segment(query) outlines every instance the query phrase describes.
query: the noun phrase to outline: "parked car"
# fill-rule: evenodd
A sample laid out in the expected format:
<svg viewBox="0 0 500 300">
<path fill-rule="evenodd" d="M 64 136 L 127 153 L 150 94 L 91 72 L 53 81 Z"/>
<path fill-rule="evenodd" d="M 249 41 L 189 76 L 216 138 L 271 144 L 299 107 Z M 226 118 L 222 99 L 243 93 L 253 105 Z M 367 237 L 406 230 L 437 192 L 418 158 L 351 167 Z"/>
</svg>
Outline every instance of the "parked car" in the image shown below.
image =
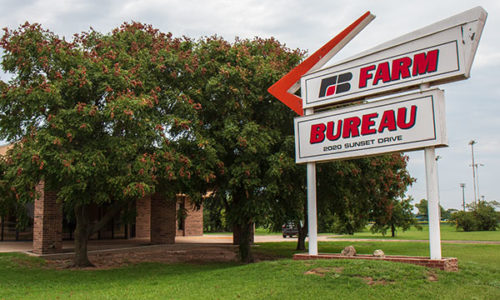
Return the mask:
<svg viewBox="0 0 500 300">
<path fill-rule="evenodd" d="M 286 238 L 287 236 L 291 237 L 294 236 L 298 236 L 298 227 L 292 222 L 290 222 L 283 225 L 282 226 L 282 232 L 283 238 Z"/>
</svg>

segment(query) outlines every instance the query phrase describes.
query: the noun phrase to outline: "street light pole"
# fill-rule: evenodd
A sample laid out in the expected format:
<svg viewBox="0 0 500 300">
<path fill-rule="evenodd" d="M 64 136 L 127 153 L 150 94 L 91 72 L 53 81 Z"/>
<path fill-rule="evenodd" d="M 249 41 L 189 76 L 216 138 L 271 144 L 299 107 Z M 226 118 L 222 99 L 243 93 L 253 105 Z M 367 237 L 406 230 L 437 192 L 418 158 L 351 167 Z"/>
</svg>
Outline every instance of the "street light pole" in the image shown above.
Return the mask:
<svg viewBox="0 0 500 300">
<path fill-rule="evenodd" d="M 465 195 L 464 191 L 465 187 L 465 183 L 460 183 L 460 187 L 462 188 L 463 204 L 463 210 L 465 213 Z"/>
<path fill-rule="evenodd" d="M 476 176 L 475 171 L 474 154 L 474 144 L 476 144 L 476 141 L 472 140 L 469 143 L 470 146 L 471 144 L 472 156 L 472 166 L 473 176 L 474 194 L 474 204 L 475 204 L 477 200 L 476 187 Z"/>
<path fill-rule="evenodd" d="M 481 199 L 481 195 L 479 187 L 479 176 L 478 167 L 480 166 L 484 166 L 484 164 L 478 163 L 476 163 L 475 165 L 476 171 L 475 169 L 476 175 L 476 181 L 477 191 L 478 201 L 482 200 Z"/>
</svg>

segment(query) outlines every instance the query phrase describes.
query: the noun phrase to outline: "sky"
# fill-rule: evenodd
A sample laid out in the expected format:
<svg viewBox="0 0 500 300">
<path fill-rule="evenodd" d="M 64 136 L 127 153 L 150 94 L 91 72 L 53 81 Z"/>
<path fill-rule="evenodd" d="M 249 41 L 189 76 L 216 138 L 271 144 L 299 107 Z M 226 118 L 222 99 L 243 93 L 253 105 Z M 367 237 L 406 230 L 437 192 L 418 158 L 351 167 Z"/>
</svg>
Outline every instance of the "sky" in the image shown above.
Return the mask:
<svg viewBox="0 0 500 300">
<path fill-rule="evenodd" d="M 500 190 L 496 188 L 500 166 L 500 118 L 496 116 L 500 111 L 500 88 L 498 71 L 500 67 L 500 36 L 497 31 L 500 27 L 500 0 L 473 1 L 439 0 L 404 1 L 340 0 L 333 1 L 323 0 L 176 0 L 57 0 L 0 0 L 0 27 L 14 29 L 26 21 L 42 23 L 43 27 L 59 35 L 71 40 L 72 34 L 92 29 L 106 34 L 124 22 L 135 21 L 150 24 L 164 32 L 171 32 L 175 36 L 187 36 L 193 38 L 216 35 L 232 42 L 235 38 L 274 37 L 292 49 L 298 48 L 312 53 L 368 10 L 377 17 L 369 25 L 332 59 L 331 64 L 397 37 L 480 5 L 489 13 L 469 79 L 440 86 L 445 91 L 446 107 L 446 118 L 449 147 L 437 149 L 440 196 L 440 203 L 445 208 L 462 209 L 462 190 L 459 183 L 465 183 L 465 201 L 470 204 L 473 200 L 473 184 L 469 141 L 475 140 L 474 151 L 476 163 L 483 164 L 478 168 L 479 186 L 479 195 L 488 201 L 500 201 Z M 407 193 L 417 201 L 426 197 L 424 151 L 409 152 L 409 171 L 416 181 Z M 8 76 L 0 72 L 0 79 L 7 80 Z"/>
</svg>

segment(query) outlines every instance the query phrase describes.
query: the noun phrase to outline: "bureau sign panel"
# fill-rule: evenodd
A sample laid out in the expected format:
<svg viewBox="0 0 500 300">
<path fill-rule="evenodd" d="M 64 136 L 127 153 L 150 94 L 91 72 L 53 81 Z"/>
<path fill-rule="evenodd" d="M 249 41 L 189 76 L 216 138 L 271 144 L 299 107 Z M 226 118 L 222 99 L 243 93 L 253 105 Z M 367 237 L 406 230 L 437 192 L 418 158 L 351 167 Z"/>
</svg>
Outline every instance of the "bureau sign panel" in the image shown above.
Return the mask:
<svg viewBox="0 0 500 300">
<path fill-rule="evenodd" d="M 435 89 L 420 93 L 415 93 L 374 102 L 316 114 L 303 117 L 297 117 L 294 122 L 295 129 L 296 157 L 296 162 L 301 163 L 354 158 L 393 152 L 397 152 L 421 149 L 430 146 L 439 147 L 446 146 L 447 142 L 445 125 L 444 94 L 441 90 Z"/>
</svg>

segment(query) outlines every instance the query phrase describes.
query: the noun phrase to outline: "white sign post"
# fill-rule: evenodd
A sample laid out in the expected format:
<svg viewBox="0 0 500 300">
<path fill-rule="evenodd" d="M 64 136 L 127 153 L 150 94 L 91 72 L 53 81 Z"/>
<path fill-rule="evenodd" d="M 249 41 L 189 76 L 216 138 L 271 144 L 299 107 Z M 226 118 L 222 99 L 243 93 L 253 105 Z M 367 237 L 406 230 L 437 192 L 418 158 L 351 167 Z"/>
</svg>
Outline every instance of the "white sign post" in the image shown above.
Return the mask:
<svg viewBox="0 0 500 300">
<path fill-rule="evenodd" d="M 440 219 L 439 198 L 438 184 L 437 165 L 434 147 L 428 147 L 424 149 L 426 176 L 426 180 L 428 204 L 429 239 L 430 249 L 430 259 L 441 259 Z"/>
<path fill-rule="evenodd" d="M 317 186 L 316 177 L 316 162 L 307 162 L 307 184 L 308 216 L 308 223 L 309 255 L 318 255 L 317 234 L 317 203 L 316 190 Z M 314 109 L 305 109 L 305 115 L 309 115 L 314 113 Z"/>
</svg>

